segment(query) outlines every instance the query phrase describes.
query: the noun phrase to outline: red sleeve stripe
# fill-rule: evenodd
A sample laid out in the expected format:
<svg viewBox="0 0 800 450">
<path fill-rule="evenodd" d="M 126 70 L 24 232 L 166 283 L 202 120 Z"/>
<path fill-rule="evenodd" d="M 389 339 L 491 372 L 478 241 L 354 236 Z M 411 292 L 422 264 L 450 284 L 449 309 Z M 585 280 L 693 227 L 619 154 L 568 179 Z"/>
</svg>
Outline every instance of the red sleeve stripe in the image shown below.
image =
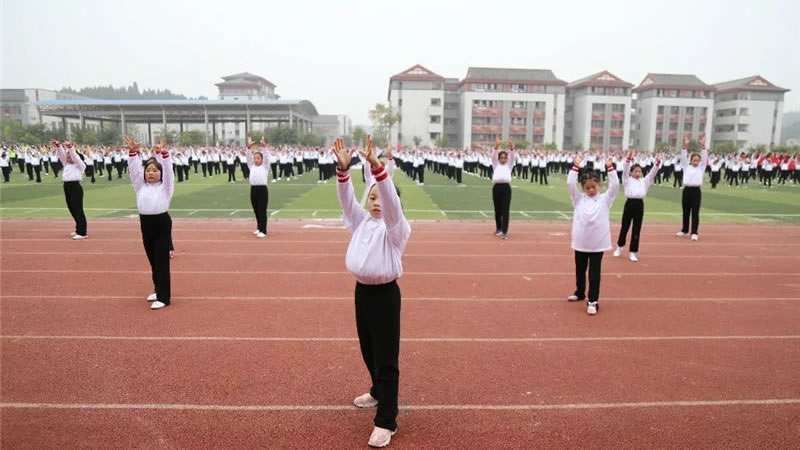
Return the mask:
<svg viewBox="0 0 800 450">
<path fill-rule="evenodd" d="M 375 176 L 375 180 L 378 182 L 385 180 L 388 176 L 388 172 L 384 171 L 380 174 Z"/>
<path fill-rule="evenodd" d="M 349 171 L 343 171 L 339 168 L 337 166 L 336 171 L 337 175 L 341 177 L 344 176 L 349 175 Z"/>
<path fill-rule="evenodd" d="M 345 183 L 349 181 L 350 180 L 350 176 L 348 175 L 344 177 L 338 177 L 338 182 L 341 183 Z"/>
<path fill-rule="evenodd" d="M 138 152 L 129 152 L 129 157 L 133 157 L 138 155 Z"/>
<path fill-rule="evenodd" d="M 628 163 L 632 162 L 632 159 L 630 158 L 626 158 L 626 160 Z"/>
<path fill-rule="evenodd" d="M 371 169 L 372 174 L 376 176 L 382 171 L 384 170 L 384 165 L 380 165 L 377 169 Z"/>
<path fill-rule="evenodd" d="M 581 168 L 577 165 L 573 165 L 572 170 L 573 171 L 578 172 L 580 169 Z"/>
<path fill-rule="evenodd" d="M 168 152 L 163 152 L 161 155 L 163 159 L 168 159 L 170 155 Z"/>
</svg>

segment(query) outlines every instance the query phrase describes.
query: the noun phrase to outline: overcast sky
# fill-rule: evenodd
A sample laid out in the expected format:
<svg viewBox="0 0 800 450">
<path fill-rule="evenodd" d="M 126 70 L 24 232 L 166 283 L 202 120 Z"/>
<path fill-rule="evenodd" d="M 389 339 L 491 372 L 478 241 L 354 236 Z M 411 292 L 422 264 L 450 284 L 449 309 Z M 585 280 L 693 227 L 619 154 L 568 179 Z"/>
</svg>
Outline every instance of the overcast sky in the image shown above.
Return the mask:
<svg viewBox="0 0 800 450">
<path fill-rule="evenodd" d="M 220 76 L 246 71 L 263 76 L 277 85 L 277 93 L 284 98 L 310 99 L 322 114 L 349 114 L 354 124 L 367 123 L 367 111 L 378 102 L 385 102 L 389 77 L 418 63 L 443 76 L 464 78 L 468 66 L 551 69 L 561 79 L 571 81 L 605 69 L 637 85 L 648 72 L 693 73 L 709 84 L 758 74 L 792 91 L 786 95 L 785 111 L 800 109 L 800 0 L 628 1 L 507 1 L 471 2 L 464 0 L 332 1 L 156 0 L 0 0 L 0 85 L 4 88 L 75 88 L 93 85 L 127 85 L 136 80 L 141 88 L 166 88 L 188 96 L 216 98 Z"/>
</svg>

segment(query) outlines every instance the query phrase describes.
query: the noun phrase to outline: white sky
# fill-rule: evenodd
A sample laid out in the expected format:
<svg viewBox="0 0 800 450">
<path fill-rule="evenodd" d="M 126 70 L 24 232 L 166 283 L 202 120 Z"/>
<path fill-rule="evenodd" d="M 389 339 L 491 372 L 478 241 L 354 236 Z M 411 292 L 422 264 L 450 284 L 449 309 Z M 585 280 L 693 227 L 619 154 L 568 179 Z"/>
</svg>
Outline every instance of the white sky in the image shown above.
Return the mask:
<svg viewBox="0 0 800 450">
<path fill-rule="evenodd" d="M 219 77 L 248 70 L 274 82 L 281 97 L 311 100 L 322 114 L 348 114 L 356 125 L 367 123 L 367 111 L 377 102 L 385 102 L 389 77 L 419 63 L 443 76 L 463 78 L 469 66 L 551 69 L 560 78 L 569 82 L 605 69 L 637 85 L 648 72 L 693 73 L 709 84 L 758 74 L 792 91 L 786 95 L 785 111 L 800 109 L 800 0 L 598 1 L 527 1 L 405 0 L 387 1 L 323 0 L 318 1 L 172 0 L 0 0 L 0 86 L 7 88 L 76 88 L 93 85 L 127 85 L 136 80 L 141 88 L 165 88 L 189 96 L 216 98 Z"/>
</svg>

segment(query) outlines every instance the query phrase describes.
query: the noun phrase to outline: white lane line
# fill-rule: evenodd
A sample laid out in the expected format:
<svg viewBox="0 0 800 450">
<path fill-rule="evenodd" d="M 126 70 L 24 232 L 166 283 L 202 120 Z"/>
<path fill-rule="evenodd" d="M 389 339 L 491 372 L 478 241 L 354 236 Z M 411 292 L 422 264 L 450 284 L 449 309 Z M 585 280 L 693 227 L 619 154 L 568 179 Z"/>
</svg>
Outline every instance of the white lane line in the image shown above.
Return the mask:
<svg viewBox="0 0 800 450">
<path fill-rule="evenodd" d="M 575 410 L 610 409 L 666 408 L 697 407 L 756 406 L 800 405 L 800 398 L 777 398 L 771 399 L 696 400 L 686 401 L 657 401 L 606 403 L 518 404 L 433 404 L 400 405 L 400 410 L 433 411 L 454 411 L 475 410 L 498 411 Z M 196 411 L 274 412 L 309 411 L 357 411 L 353 405 L 233 405 L 218 404 L 128 403 L 46 403 L 2 402 L 0 408 L 11 409 L 124 410 L 163 410 Z"/>
<path fill-rule="evenodd" d="M 760 340 L 800 340 L 800 335 L 769 335 L 763 336 L 735 335 L 725 336 L 716 335 L 714 336 L 627 336 L 561 337 L 519 338 L 474 338 L 470 337 L 458 338 L 433 337 L 401 338 L 401 342 L 420 342 L 427 343 L 431 342 L 448 343 L 509 343 L 592 342 L 683 341 L 722 341 L 732 340 L 737 341 Z M 234 342 L 357 342 L 359 338 L 351 337 L 248 337 L 226 336 L 122 336 L 100 335 L 1 335 L 2 339 L 15 341 L 34 340 L 88 340 L 111 341 L 211 341 Z"/>
</svg>

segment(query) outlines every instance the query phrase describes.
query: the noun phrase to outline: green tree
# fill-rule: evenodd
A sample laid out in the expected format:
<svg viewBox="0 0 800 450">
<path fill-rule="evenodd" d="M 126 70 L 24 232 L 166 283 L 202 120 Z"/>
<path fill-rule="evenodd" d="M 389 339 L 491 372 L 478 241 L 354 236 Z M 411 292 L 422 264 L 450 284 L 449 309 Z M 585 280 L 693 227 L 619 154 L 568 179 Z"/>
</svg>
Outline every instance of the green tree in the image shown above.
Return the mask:
<svg viewBox="0 0 800 450">
<path fill-rule="evenodd" d="M 379 103 L 376 104 L 374 109 L 369 111 L 369 117 L 372 122 L 374 131 L 373 134 L 373 141 L 376 146 L 381 146 L 379 142 L 385 143 L 389 141 L 389 134 L 392 128 L 400 119 L 399 113 L 394 113 L 392 109 L 391 105 L 384 105 Z"/>
<path fill-rule="evenodd" d="M 372 137 L 373 145 L 373 146 L 379 148 L 384 148 L 386 147 L 388 143 L 387 136 L 381 135 L 377 135 Z"/>
<path fill-rule="evenodd" d="M 419 147 L 422 142 L 422 138 L 418 136 L 413 136 L 412 141 L 413 139 L 414 145 L 415 147 Z"/>
<path fill-rule="evenodd" d="M 181 134 L 179 141 L 181 146 L 195 146 L 204 145 L 206 138 L 206 134 L 201 131 L 196 130 L 194 131 L 188 131 Z"/>
<path fill-rule="evenodd" d="M 264 136 L 264 132 L 260 130 L 255 130 L 248 133 L 247 137 L 251 138 L 253 142 L 257 143 L 261 141 L 261 140 Z"/>
<path fill-rule="evenodd" d="M 353 131 L 352 134 L 352 143 L 358 146 L 362 145 L 363 142 L 366 136 L 366 133 L 362 126 L 356 126 Z"/>
<path fill-rule="evenodd" d="M 660 142 L 655 145 L 655 148 L 656 152 L 664 153 L 672 151 L 672 147 L 666 142 Z"/>
<path fill-rule="evenodd" d="M 436 138 L 434 142 L 434 146 L 438 148 L 443 148 L 447 147 L 449 143 L 449 138 L 445 135 L 441 135 L 440 137 Z"/>
<path fill-rule="evenodd" d="M 687 146 L 687 151 L 690 153 L 695 153 L 700 151 L 700 146 L 698 141 L 696 140 L 691 140 Z"/>
<path fill-rule="evenodd" d="M 298 141 L 298 134 L 296 128 L 285 126 L 280 126 L 278 127 L 270 128 L 265 134 L 265 141 L 273 145 L 285 145 L 296 144 Z"/>
<path fill-rule="evenodd" d="M 167 143 L 171 145 L 178 143 L 178 134 L 176 131 L 167 129 L 162 127 L 160 135 L 161 135 L 161 139 L 166 139 Z"/>
<path fill-rule="evenodd" d="M 94 129 L 90 127 L 82 127 L 78 126 L 71 129 L 72 141 L 77 143 L 85 145 L 97 145 L 99 142 L 98 136 Z"/>
<path fill-rule="evenodd" d="M 583 150 L 583 146 L 582 143 L 579 142 L 574 148 L 577 151 L 581 151 Z"/>
<path fill-rule="evenodd" d="M 554 142 L 550 142 L 552 143 L 547 143 L 544 145 L 544 149 L 547 150 L 551 151 L 558 150 L 558 147 L 556 143 Z"/>
<path fill-rule="evenodd" d="M 121 137 L 120 128 L 117 126 L 106 126 L 97 132 L 98 143 L 102 145 L 116 145 L 121 144 Z"/>
<path fill-rule="evenodd" d="M 715 152 L 727 154 L 732 153 L 736 153 L 737 149 L 736 145 L 731 141 L 724 141 L 715 144 L 713 150 Z"/>
<path fill-rule="evenodd" d="M 307 133 L 299 136 L 299 141 L 300 145 L 312 147 L 318 147 L 324 145 L 325 139 L 323 136 L 312 133 Z"/>
<path fill-rule="evenodd" d="M 26 128 L 20 121 L 9 118 L 0 118 L 0 138 L 5 142 L 11 143 L 13 144 L 20 143 L 20 139 L 26 134 Z"/>
</svg>

